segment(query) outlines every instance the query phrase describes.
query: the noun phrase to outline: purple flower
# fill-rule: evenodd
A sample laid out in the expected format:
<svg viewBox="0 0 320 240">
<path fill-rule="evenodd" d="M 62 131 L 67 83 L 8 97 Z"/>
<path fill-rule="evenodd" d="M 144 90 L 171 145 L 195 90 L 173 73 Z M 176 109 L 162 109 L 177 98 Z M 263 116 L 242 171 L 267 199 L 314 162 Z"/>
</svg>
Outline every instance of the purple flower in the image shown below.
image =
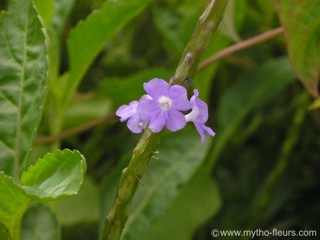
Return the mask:
<svg viewBox="0 0 320 240">
<path fill-rule="evenodd" d="M 193 122 L 201 138 L 201 141 L 204 142 L 206 137 L 204 133 L 207 133 L 213 137 L 215 136 L 215 134 L 212 130 L 212 129 L 206 126 L 205 127 L 205 123 L 208 119 L 208 108 L 207 104 L 200 99 L 198 97 L 199 93 L 197 89 L 194 90 L 194 95 L 190 100 L 190 102 L 192 110 L 190 113 L 185 116 L 186 121 L 189 122 Z"/>
<path fill-rule="evenodd" d="M 166 126 L 169 130 L 173 132 L 182 129 L 186 125 L 186 121 L 184 115 L 179 111 L 185 111 L 190 109 L 190 103 L 187 97 L 187 92 L 185 88 L 181 86 L 177 85 L 170 86 L 166 81 L 161 79 L 155 78 L 144 84 L 143 86 L 145 90 L 151 98 L 141 104 L 141 109 L 143 109 L 143 114 L 148 115 L 150 120 L 149 125 L 150 130 L 155 133 L 159 132 Z"/>
<path fill-rule="evenodd" d="M 144 129 L 146 126 L 149 119 L 147 115 L 143 113 L 141 106 L 144 102 L 149 100 L 151 98 L 147 95 L 143 95 L 138 103 L 138 101 L 133 101 L 128 104 L 130 105 L 124 105 L 120 106 L 118 110 L 116 111 L 116 115 L 120 117 L 120 121 L 122 122 L 128 120 L 127 125 L 130 130 L 134 133 L 141 133 Z"/>
</svg>

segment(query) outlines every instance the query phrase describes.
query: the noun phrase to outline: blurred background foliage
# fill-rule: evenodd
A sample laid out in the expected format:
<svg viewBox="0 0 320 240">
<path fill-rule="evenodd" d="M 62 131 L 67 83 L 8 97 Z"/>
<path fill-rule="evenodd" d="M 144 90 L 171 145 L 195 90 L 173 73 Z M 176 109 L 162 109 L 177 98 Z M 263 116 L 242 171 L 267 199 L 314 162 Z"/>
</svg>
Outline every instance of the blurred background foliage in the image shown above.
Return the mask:
<svg viewBox="0 0 320 240">
<path fill-rule="evenodd" d="M 320 161 L 320 110 L 307 111 L 312 100 L 295 75 L 289 62 L 284 37 L 281 35 L 273 39 L 246 49 L 216 62 L 198 73 L 191 86 L 199 89 L 201 98 L 208 102 L 210 114 L 208 124 L 216 133 L 216 137 L 202 145 L 198 135 L 192 127 L 173 134 L 165 133 L 161 141 L 159 154 L 155 155 L 134 200 L 130 217 L 122 239 L 192 239 L 197 240 L 210 239 L 210 229 L 289 229 L 306 230 L 319 228 L 320 204 Z M 76 127 L 98 118 L 111 114 L 121 105 L 138 98 L 143 92 L 142 83 L 156 77 L 168 80 L 173 75 L 183 50 L 190 38 L 198 18 L 206 5 L 206 0 L 158 0 L 146 1 L 146 6 L 133 18 L 127 20 L 114 31 L 85 74 L 61 124 L 61 131 Z M 88 171 L 86 180 L 79 195 L 51 205 L 61 226 L 63 239 L 95 239 L 100 225 L 111 205 L 121 171 L 127 163 L 133 148 L 139 137 L 133 134 L 115 118 L 73 136 L 61 139 L 61 146 L 79 150 L 87 157 Z M 203 60 L 230 45 L 280 26 L 272 1 L 230 0 L 225 16 L 219 30 L 214 35 L 205 53 Z M 58 31 L 51 31 L 51 44 L 56 41 L 59 48 L 53 48 L 53 55 L 57 57 L 58 75 L 63 76 L 70 68 L 70 55 L 67 42 L 70 31 L 94 11 L 104 6 L 104 0 L 85 0 L 71 1 L 55 0 L 65 11 L 65 21 Z M 48 97 L 47 112 L 43 117 L 39 132 L 39 141 L 35 146 L 33 153 L 34 160 L 53 147 L 52 143 L 41 143 L 41 136 L 55 133 L 47 127 L 55 116 L 51 111 L 50 98 L 60 89 L 51 84 Z M 40 0 L 37 5 L 44 18 L 46 26 L 50 26 L 50 7 Z M 120 21 L 126 16 L 120 15 L 112 21 Z M 97 28 L 97 32 L 112 31 L 104 28 Z M 82 38 L 94 39 L 100 36 L 91 35 Z M 84 49 L 75 49 L 80 56 Z"/>
</svg>

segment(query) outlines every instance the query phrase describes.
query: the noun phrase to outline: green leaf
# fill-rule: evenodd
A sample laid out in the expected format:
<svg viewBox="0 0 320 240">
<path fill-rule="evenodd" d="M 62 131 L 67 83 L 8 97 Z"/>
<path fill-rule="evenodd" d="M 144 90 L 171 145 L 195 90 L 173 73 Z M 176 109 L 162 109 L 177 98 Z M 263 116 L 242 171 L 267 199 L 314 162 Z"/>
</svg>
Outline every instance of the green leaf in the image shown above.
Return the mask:
<svg viewBox="0 0 320 240">
<path fill-rule="evenodd" d="M 46 26 L 48 34 L 49 41 L 48 47 L 49 51 L 48 52 L 50 64 L 49 75 L 49 90 L 52 97 L 48 100 L 49 105 L 55 105 L 58 97 L 61 91 L 61 87 L 58 81 L 60 80 L 63 81 L 63 78 L 59 80 L 60 63 L 61 55 L 61 40 L 66 21 L 70 13 L 74 6 L 75 0 L 54 0 L 53 6 L 47 3 L 49 1 L 36 0 L 40 3 L 37 4 L 43 5 L 42 11 L 39 12 L 43 18 L 48 18 L 47 10 L 52 12 L 49 21 L 46 22 Z M 49 3 L 52 1 L 50 0 Z"/>
<path fill-rule="evenodd" d="M 166 212 L 168 208 L 175 200 L 182 190 L 184 185 L 187 184 L 199 165 L 202 161 L 208 147 L 208 143 L 202 143 L 198 134 L 193 128 L 191 134 L 189 128 L 182 131 L 162 137 L 159 149 L 159 154 L 156 154 L 151 161 L 147 171 L 142 180 L 143 184 L 138 190 L 132 204 L 132 211 L 128 220 L 122 236 L 122 240 L 133 239 L 138 239 L 146 233 L 151 227 L 154 222 Z"/>
<path fill-rule="evenodd" d="M 295 76 L 289 63 L 287 58 L 282 58 L 280 59 L 276 59 L 266 63 L 252 72 L 243 76 L 224 94 L 222 99 L 219 104 L 218 111 L 216 114 L 218 118 L 218 122 L 216 139 L 216 143 L 209 157 L 209 161 L 205 164 L 210 172 L 226 143 L 228 142 L 247 115 L 253 110 L 269 101 L 277 94 L 295 80 Z"/>
<path fill-rule="evenodd" d="M 82 183 L 86 168 L 86 162 L 84 157 L 76 150 L 72 151 L 68 149 L 64 149 L 63 151 L 57 149 L 55 152 L 46 154 L 42 159 L 38 160 L 34 166 L 30 166 L 28 170 L 22 174 L 21 179 L 25 193 L 31 198 L 41 200 L 51 200 L 73 195 L 77 194 Z"/>
<path fill-rule="evenodd" d="M 5 240 L 10 240 L 10 237 L 8 232 L 6 228 L 0 223 L 0 239 Z"/>
<path fill-rule="evenodd" d="M 60 224 L 67 225 L 73 225 L 83 223 L 94 222 L 98 220 L 99 214 L 99 190 L 96 184 L 89 178 L 85 178 L 82 186 L 78 194 L 69 198 L 60 200 L 56 202 L 55 212 Z"/>
<path fill-rule="evenodd" d="M 79 23 L 71 32 L 68 39 L 68 47 L 70 71 L 69 78 L 63 83 L 63 89 L 62 94 L 64 106 L 68 104 L 80 81 L 91 64 L 97 55 L 103 48 L 108 41 L 127 23 L 142 11 L 152 0 L 120 0 L 116 1 L 106 1 L 100 9 L 92 13 L 86 20 Z"/>
<path fill-rule="evenodd" d="M 182 53 L 185 46 L 180 36 L 179 35 L 179 18 L 178 14 L 176 10 L 171 12 L 168 10 L 162 8 L 156 7 L 153 10 L 153 18 L 157 28 L 162 35 L 164 44 L 171 54 L 172 54 L 173 51 L 177 56 L 181 54 Z"/>
<path fill-rule="evenodd" d="M 62 151 L 58 150 L 53 153 L 46 154 L 43 159 L 37 161 L 35 165 L 30 167 L 21 177 L 21 184 L 14 181 L 11 177 L 6 175 L 2 172 L 0 172 L 0 222 L 8 231 L 12 239 L 18 239 L 18 234 L 20 234 L 20 221 L 31 200 L 47 201 L 77 194 L 83 179 L 86 168 L 85 158 L 77 151 L 71 151 L 66 149 Z"/>
<path fill-rule="evenodd" d="M 54 0 L 45 0 L 47 1 L 39 0 L 33 0 L 33 2 L 39 14 L 44 22 L 45 26 L 49 26 L 51 23 L 54 12 Z"/>
<path fill-rule="evenodd" d="M 145 92 L 143 88 L 143 83 L 148 81 L 154 78 L 160 78 L 168 80 L 170 78 L 170 74 L 167 70 L 163 69 L 158 69 L 150 69 L 142 71 L 125 78 L 115 77 L 106 79 L 101 82 L 100 89 L 104 94 L 112 99 L 117 107 L 123 104 L 127 104 L 131 101 L 139 99 Z"/>
<path fill-rule="evenodd" d="M 6 175 L 2 172 L 0 172 L 0 226 L 1 223 L 11 237 L 15 236 L 20 233 L 19 230 L 20 221 L 30 201 L 30 199 L 26 197 L 21 188 L 11 177 Z M 4 230 L 1 231 L 4 232 Z"/>
<path fill-rule="evenodd" d="M 59 36 L 60 36 L 65 26 L 66 21 L 74 6 L 75 2 L 75 0 L 55 0 L 54 3 L 54 13 L 52 21 L 52 23 L 55 33 Z"/>
<path fill-rule="evenodd" d="M 285 0 L 274 0 L 275 5 L 282 25 L 284 29 L 290 59 L 294 69 L 300 79 L 308 91 L 315 97 L 319 96 L 318 88 L 318 84 L 320 76 L 320 43 L 319 39 L 320 33 L 320 20 L 319 16 L 320 8 L 320 2 L 312 0 L 297 1 Z"/>
<path fill-rule="evenodd" d="M 224 95 L 219 105 L 219 110 L 217 114 L 218 118 L 219 129 L 222 130 L 226 129 L 230 124 L 230 120 L 239 114 L 244 115 L 250 111 L 264 104 L 271 99 L 295 79 L 295 76 L 289 63 L 285 57 L 280 59 L 276 59 L 266 63 L 252 72 L 241 77 Z"/>
<path fill-rule="evenodd" d="M 45 206 L 43 204 L 37 205 L 32 207 L 27 210 L 23 218 L 22 223 L 21 236 L 21 240 L 33 240 L 37 239 L 42 240 L 58 240 L 60 234 L 57 220 L 52 212 Z"/>
<path fill-rule="evenodd" d="M 33 7 L 31 0 L 23 1 L 10 1 L 9 10 L 0 16 L 0 80 L 1 84 L 0 93 L 0 167 L 6 174 L 18 176 L 27 166 L 28 157 L 39 122 L 41 115 L 46 93 L 47 79 L 47 69 L 48 71 L 46 52 L 45 39 L 37 13 Z"/>
<path fill-rule="evenodd" d="M 194 175 L 189 183 L 182 190 L 179 196 L 175 199 L 174 203 L 170 206 L 164 216 L 157 221 L 152 227 L 151 230 L 146 233 L 143 238 L 138 237 L 134 239 L 142 239 L 149 240 L 151 235 L 153 240 L 159 240 L 166 239 L 170 232 L 170 239 L 179 240 L 183 240 L 192 239 L 194 234 L 195 230 L 206 222 L 216 213 L 219 208 L 221 203 L 220 196 L 217 186 L 210 176 L 202 171 L 197 171 Z"/>
<path fill-rule="evenodd" d="M 236 42 L 241 41 L 241 39 L 237 32 L 236 28 L 235 27 L 235 11 L 244 12 L 240 10 L 243 10 L 244 1 L 240 1 L 230 0 L 227 5 L 226 8 L 223 18 L 219 26 L 219 29 L 221 32 L 232 40 Z"/>
<path fill-rule="evenodd" d="M 44 22 L 47 29 L 51 31 L 51 27 L 55 35 L 51 37 L 61 38 L 60 37 L 65 25 L 65 23 L 74 5 L 75 1 L 76 0 L 45 0 L 47 1 L 39 0 L 33 0 L 34 4 L 42 18 Z"/>
</svg>

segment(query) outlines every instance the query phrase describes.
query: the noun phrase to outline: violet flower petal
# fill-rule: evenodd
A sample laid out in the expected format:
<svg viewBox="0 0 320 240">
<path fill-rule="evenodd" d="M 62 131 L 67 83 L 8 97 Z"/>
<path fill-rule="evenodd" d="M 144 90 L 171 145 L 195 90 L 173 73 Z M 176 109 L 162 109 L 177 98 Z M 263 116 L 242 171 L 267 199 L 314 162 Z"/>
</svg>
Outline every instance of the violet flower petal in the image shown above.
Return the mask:
<svg viewBox="0 0 320 240">
<path fill-rule="evenodd" d="M 159 98 L 161 96 L 166 96 L 168 95 L 169 87 L 170 87 L 168 83 L 165 80 L 157 78 L 155 78 L 146 83 L 144 83 L 143 86 L 144 90 L 147 92 L 149 96 L 155 100 Z"/>
<path fill-rule="evenodd" d="M 164 127 L 166 124 L 167 114 L 168 113 L 159 111 L 155 113 L 153 113 L 153 117 L 152 115 L 149 125 L 150 130 L 155 133 L 157 133 L 161 131 Z"/>
<path fill-rule="evenodd" d="M 195 89 L 194 92 L 194 96 L 191 97 L 190 101 L 192 109 L 191 115 L 193 115 L 189 117 L 191 118 L 195 121 L 202 123 L 205 123 L 208 119 L 208 106 L 205 102 L 198 98 L 198 94 L 199 94 L 197 89 Z"/>
<path fill-rule="evenodd" d="M 204 125 L 202 126 L 206 133 L 213 137 L 215 136 L 215 132 L 213 132 L 213 130 L 211 128 Z"/>
<path fill-rule="evenodd" d="M 134 133 L 141 133 L 142 131 L 145 127 L 145 126 L 140 120 L 139 114 L 136 114 L 130 118 L 127 123 L 127 127 L 130 128 L 128 129 Z"/>
<path fill-rule="evenodd" d="M 201 138 L 201 141 L 204 142 L 206 138 L 206 133 L 207 133 L 213 137 L 215 136 L 215 134 L 212 130 L 212 129 L 204 125 L 205 124 L 194 123 L 195 126 Z"/>
<path fill-rule="evenodd" d="M 204 142 L 206 138 L 205 131 L 203 128 L 202 124 L 196 123 L 194 123 L 195 126 L 197 131 L 198 131 L 199 134 L 201 138 L 201 141 Z"/>
<path fill-rule="evenodd" d="M 183 111 L 189 110 L 191 107 L 190 103 L 187 96 L 187 92 L 185 88 L 179 85 L 174 85 L 170 87 L 169 92 L 169 97 L 172 101 L 172 108 Z"/>
<path fill-rule="evenodd" d="M 176 110 L 173 109 L 168 112 L 168 117 L 167 121 L 166 126 L 170 131 L 174 132 L 181 129 L 185 127 L 186 123 L 186 122 L 185 118 L 183 114 L 177 110 Z"/>
<path fill-rule="evenodd" d="M 138 106 L 138 101 L 133 101 L 128 104 L 130 105 L 124 105 L 120 106 L 118 110 L 116 111 L 116 115 L 120 117 L 120 120 L 121 122 L 125 121 L 131 117 L 136 113 Z"/>
</svg>

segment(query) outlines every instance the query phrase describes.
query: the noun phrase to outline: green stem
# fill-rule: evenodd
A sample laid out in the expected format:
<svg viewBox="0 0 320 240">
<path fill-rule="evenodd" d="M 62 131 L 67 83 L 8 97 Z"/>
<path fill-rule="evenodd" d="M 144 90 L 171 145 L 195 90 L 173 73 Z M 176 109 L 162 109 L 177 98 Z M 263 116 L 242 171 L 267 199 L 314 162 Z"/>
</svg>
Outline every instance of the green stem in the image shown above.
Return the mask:
<svg viewBox="0 0 320 240">
<path fill-rule="evenodd" d="M 11 239 L 12 240 L 20 240 L 21 238 L 21 225 L 24 213 L 25 213 L 29 206 L 31 202 L 31 200 L 30 200 L 26 202 L 23 207 L 21 207 L 20 211 L 16 214 L 14 222 L 12 229 L 11 228 L 9 232 Z"/>
<path fill-rule="evenodd" d="M 127 168 L 123 170 L 116 194 L 116 197 L 111 210 L 106 218 L 101 240 L 116 240 L 120 239 L 121 235 L 129 214 L 130 205 L 136 191 L 141 178 L 147 167 L 153 153 L 156 149 L 159 142 L 160 134 L 154 134 L 148 129 L 146 129 L 143 134 L 133 153 L 132 157 Z M 228 0 L 210 0 L 206 9 L 200 18 L 190 41 L 185 50 L 179 63 L 174 77 L 171 82 L 171 84 L 188 85 L 188 79 L 193 79 L 195 76 L 198 68 L 198 64 L 203 51 L 208 44 L 211 36 L 218 26 L 222 18 Z"/>
<path fill-rule="evenodd" d="M 122 171 L 122 174 L 118 188 L 115 201 L 111 211 L 108 215 L 105 222 L 105 227 L 103 232 L 102 239 L 106 239 L 111 240 L 120 239 L 122 231 L 128 217 L 128 213 L 131 201 L 141 180 L 140 180 L 150 160 L 153 153 L 156 149 L 158 145 L 159 141 L 160 134 L 156 134 L 152 133 L 149 129 L 146 129 L 143 134 L 135 149 L 134 149 L 132 157 L 127 168 Z"/>
<path fill-rule="evenodd" d="M 195 76 L 197 72 L 199 62 L 202 54 L 209 42 L 211 38 L 212 33 L 216 30 L 223 16 L 224 10 L 228 1 L 229 0 L 211 0 L 208 5 L 204 12 L 199 19 L 197 25 L 189 42 L 183 53 L 171 84 L 188 85 L 188 81 L 192 80 Z"/>
</svg>

